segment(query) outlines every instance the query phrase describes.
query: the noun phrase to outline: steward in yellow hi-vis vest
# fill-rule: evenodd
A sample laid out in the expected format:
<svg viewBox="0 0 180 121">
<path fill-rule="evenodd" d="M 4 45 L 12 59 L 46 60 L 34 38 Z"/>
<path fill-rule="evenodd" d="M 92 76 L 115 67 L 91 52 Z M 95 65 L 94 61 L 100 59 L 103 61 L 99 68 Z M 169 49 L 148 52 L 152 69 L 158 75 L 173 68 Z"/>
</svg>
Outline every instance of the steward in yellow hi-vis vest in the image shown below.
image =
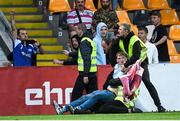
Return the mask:
<svg viewBox="0 0 180 121">
<path fill-rule="evenodd" d="M 85 40 L 89 42 L 92 48 L 91 57 L 91 61 L 90 72 L 97 72 L 97 66 L 96 51 L 96 46 L 94 42 L 89 38 L 87 37 L 83 37 L 81 41 L 82 42 Z M 79 71 L 83 72 L 84 70 L 84 59 L 83 61 L 82 56 L 79 48 L 78 50 L 78 71 Z"/>
<path fill-rule="evenodd" d="M 83 95 L 83 90 L 85 89 L 87 94 L 92 92 L 98 89 L 97 82 L 97 74 L 96 76 L 97 68 L 96 50 L 96 46 L 92 39 L 86 33 L 86 26 L 85 28 L 84 24 L 78 24 L 77 29 L 77 31 L 76 29 L 78 35 L 81 39 L 80 45 L 78 49 L 78 68 L 79 74 L 76 80 L 72 93 L 72 101 L 73 101 L 79 98 Z"/>
<path fill-rule="evenodd" d="M 118 32 L 119 38 L 113 41 L 110 52 L 110 62 L 112 66 L 114 66 L 116 61 L 116 54 L 118 51 L 122 51 L 127 54 L 128 54 L 128 59 L 126 63 L 122 66 L 122 71 L 125 71 L 129 66 L 133 64 L 138 60 L 140 59 L 141 61 L 141 66 L 144 70 L 142 77 L 142 81 L 143 81 L 151 96 L 153 100 L 155 105 L 156 105 L 159 112 L 164 112 L 165 110 L 163 106 L 162 106 L 156 89 L 152 83 L 151 84 L 150 77 L 148 67 L 147 49 L 144 44 L 131 30 L 131 25 L 124 23 L 119 26 Z"/>
</svg>

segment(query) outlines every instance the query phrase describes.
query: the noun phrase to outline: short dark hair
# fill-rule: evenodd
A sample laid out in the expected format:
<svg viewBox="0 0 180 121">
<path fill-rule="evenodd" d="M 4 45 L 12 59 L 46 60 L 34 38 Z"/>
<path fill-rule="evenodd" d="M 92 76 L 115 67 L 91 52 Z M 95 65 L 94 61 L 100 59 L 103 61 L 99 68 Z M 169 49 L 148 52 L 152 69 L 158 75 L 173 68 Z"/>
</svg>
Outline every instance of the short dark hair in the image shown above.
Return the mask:
<svg viewBox="0 0 180 121">
<path fill-rule="evenodd" d="M 151 17 L 153 15 L 156 16 L 161 17 L 161 15 L 159 11 L 157 10 L 153 11 L 152 11 L 149 13 Z"/>
<path fill-rule="evenodd" d="M 146 32 L 144 33 L 148 33 L 148 31 L 147 27 L 143 26 L 139 26 L 141 27 L 138 27 L 138 31 L 142 30 Z"/>
<path fill-rule="evenodd" d="M 21 30 L 27 30 L 24 28 L 18 28 L 17 31 L 17 35 L 19 35 Z"/>
</svg>

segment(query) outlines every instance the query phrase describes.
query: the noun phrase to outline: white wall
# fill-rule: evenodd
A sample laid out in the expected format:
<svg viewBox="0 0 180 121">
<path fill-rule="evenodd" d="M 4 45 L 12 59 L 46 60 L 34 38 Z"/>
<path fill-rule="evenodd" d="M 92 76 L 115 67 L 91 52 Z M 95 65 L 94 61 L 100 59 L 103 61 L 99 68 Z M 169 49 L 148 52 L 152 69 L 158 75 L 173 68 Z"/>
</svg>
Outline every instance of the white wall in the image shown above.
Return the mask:
<svg viewBox="0 0 180 121">
<path fill-rule="evenodd" d="M 149 65 L 149 69 L 151 78 L 151 81 L 154 85 L 158 92 L 162 105 L 168 110 L 174 111 L 172 110 L 180 111 L 180 64 L 155 64 L 153 65 Z M 144 83 L 142 83 L 140 88 L 141 90 L 139 91 L 141 91 L 137 101 L 136 106 L 143 110 L 144 111 L 156 111 L 157 109 L 150 95 L 144 85 Z"/>
</svg>

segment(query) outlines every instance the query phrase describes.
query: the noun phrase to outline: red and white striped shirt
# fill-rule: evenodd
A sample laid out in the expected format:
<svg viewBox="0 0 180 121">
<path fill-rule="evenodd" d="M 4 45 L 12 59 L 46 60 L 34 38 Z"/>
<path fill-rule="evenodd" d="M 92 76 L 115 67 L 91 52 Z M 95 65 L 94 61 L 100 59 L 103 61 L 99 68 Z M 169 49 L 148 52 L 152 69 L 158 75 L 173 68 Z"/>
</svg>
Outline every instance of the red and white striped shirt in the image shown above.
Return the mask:
<svg viewBox="0 0 180 121">
<path fill-rule="evenodd" d="M 90 29 L 92 24 L 92 22 L 93 12 L 90 10 L 85 8 L 84 11 L 79 11 L 80 16 L 82 21 L 86 26 L 87 29 Z M 79 19 L 76 13 L 76 11 L 74 8 L 69 14 L 68 12 L 67 19 L 67 24 L 73 24 L 75 27 L 78 23 L 79 25 Z"/>
</svg>

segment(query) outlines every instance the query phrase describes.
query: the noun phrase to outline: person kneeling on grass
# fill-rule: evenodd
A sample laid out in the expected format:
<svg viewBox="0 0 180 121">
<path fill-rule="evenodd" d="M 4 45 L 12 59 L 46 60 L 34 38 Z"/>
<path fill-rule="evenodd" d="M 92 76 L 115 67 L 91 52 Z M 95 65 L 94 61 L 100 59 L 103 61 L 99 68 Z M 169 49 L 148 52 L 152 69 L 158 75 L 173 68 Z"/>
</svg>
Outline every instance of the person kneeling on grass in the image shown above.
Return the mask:
<svg viewBox="0 0 180 121">
<path fill-rule="evenodd" d="M 63 114 L 65 112 L 69 111 L 73 114 L 86 113 L 85 111 L 86 111 L 94 106 L 95 104 L 100 102 L 103 103 L 109 102 L 114 100 L 114 99 L 117 95 L 117 86 L 115 89 L 114 87 L 109 85 L 106 89 L 102 90 L 98 90 L 91 93 L 83 96 L 67 105 L 66 105 L 63 107 L 60 106 L 55 100 L 53 101 L 55 109 L 56 109 L 57 114 Z M 127 56 L 125 54 L 121 53 L 117 53 L 116 58 L 117 56 L 117 65 L 115 67 L 117 68 L 113 69 L 116 70 L 116 71 L 114 71 L 114 79 L 113 79 L 109 81 L 113 81 L 112 82 L 117 80 L 119 76 L 121 76 L 125 74 L 119 70 L 122 70 L 120 69 L 122 64 L 123 65 L 127 60 Z"/>
<path fill-rule="evenodd" d="M 119 80 L 111 81 L 110 84 L 111 86 L 118 86 L 118 87 L 118 96 L 115 98 L 116 99 L 110 102 L 105 103 L 107 104 L 102 105 L 96 113 L 121 113 L 138 112 L 143 112 L 140 109 L 136 108 L 135 107 L 134 103 L 137 98 L 137 97 L 139 94 L 139 87 L 141 82 L 142 76 L 144 69 L 140 67 L 140 61 L 138 60 L 131 68 L 126 75 L 119 77 Z M 118 83 L 122 83 L 123 86 L 119 86 L 118 85 L 120 84 Z"/>
</svg>

